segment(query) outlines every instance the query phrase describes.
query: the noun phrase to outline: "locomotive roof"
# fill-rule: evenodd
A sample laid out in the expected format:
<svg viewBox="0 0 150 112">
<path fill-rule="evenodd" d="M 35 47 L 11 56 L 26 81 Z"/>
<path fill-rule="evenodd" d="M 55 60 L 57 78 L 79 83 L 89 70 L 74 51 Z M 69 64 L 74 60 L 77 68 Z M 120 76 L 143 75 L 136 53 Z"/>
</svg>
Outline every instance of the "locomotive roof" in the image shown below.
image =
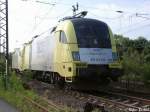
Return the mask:
<svg viewBox="0 0 150 112">
<path fill-rule="evenodd" d="M 69 19 L 73 22 L 83 22 L 81 21 L 86 22 L 100 22 L 105 24 L 105 23 L 99 20 L 88 18 L 71 18 L 73 19 Z"/>
<path fill-rule="evenodd" d="M 72 23 L 81 23 L 82 24 L 83 23 L 85 24 L 88 23 L 86 24 L 91 23 L 95 23 L 100 24 L 106 26 L 108 25 L 104 22 L 99 20 L 87 18 L 72 18 L 74 19 L 70 19 Z"/>
<path fill-rule="evenodd" d="M 101 24 L 105 24 L 106 26 L 106 23 L 99 20 L 88 18 L 78 17 L 74 17 L 68 16 L 70 17 L 66 17 L 64 18 L 59 20 L 59 22 L 67 20 L 73 21 L 71 22 L 75 23 L 84 22 L 84 23 L 88 22 L 92 22 Z"/>
<path fill-rule="evenodd" d="M 65 18 L 64 18 L 58 22 L 61 23 L 55 27 L 51 30 L 51 33 L 55 31 L 60 24 L 65 22 L 66 23 L 65 21 L 69 21 L 73 23 L 73 24 L 79 26 L 77 25 L 86 24 L 92 25 L 93 24 L 98 24 L 102 26 L 100 27 L 108 27 L 108 26 L 105 22 L 98 20 L 89 18 L 77 17 L 67 17 Z"/>
</svg>

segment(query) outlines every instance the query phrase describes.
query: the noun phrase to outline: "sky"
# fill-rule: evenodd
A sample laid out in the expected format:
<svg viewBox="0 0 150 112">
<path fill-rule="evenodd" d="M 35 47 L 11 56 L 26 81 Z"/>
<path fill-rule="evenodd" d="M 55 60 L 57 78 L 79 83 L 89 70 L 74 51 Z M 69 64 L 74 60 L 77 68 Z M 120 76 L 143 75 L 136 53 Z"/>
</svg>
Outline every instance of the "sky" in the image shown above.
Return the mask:
<svg viewBox="0 0 150 112">
<path fill-rule="evenodd" d="M 112 30 L 114 34 L 118 34 L 135 39 L 140 36 L 142 36 L 149 40 L 150 40 L 150 7 L 150 0 L 8 0 L 9 6 L 9 41 L 10 51 L 13 51 L 13 49 L 21 46 L 22 44 L 27 42 L 32 39 L 33 36 L 44 32 L 58 23 L 58 20 L 66 16 L 72 16 L 72 5 L 79 4 L 79 9 L 77 13 L 81 11 L 88 11 L 86 18 L 91 18 L 100 20 L 106 22 Z M 121 13 L 117 12 L 119 11 L 123 12 Z M 39 1 L 43 3 L 41 3 L 37 2 Z"/>
</svg>

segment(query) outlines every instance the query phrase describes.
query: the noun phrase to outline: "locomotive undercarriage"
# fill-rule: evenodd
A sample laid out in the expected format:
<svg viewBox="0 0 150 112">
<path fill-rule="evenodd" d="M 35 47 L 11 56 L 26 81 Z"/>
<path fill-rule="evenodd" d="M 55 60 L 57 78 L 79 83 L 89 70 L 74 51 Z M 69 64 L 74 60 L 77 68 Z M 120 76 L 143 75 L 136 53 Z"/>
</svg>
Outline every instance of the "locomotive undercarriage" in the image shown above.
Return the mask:
<svg viewBox="0 0 150 112">
<path fill-rule="evenodd" d="M 36 71 L 34 78 L 36 78 L 45 82 L 57 85 L 59 88 L 63 88 L 67 85 L 71 85 L 72 88 L 88 90 L 94 90 L 102 86 L 107 86 L 110 82 L 111 81 L 117 81 L 118 77 L 121 75 L 121 71 L 120 71 L 117 69 L 111 69 L 106 65 L 96 66 L 98 65 L 90 65 L 86 68 L 76 68 L 76 74 L 78 74 L 74 77 L 71 78 L 73 79 L 71 83 L 67 82 L 65 82 L 65 78 L 60 76 L 58 73 L 52 72 L 48 72 Z"/>
<path fill-rule="evenodd" d="M 50 72 L 36 71 L 33 76 L 33 78 L 41 81 L 45 81 L 44 82 L 56 85 L 60 88 L 63 88 L 65 84 L 65 82 L 64 78 L 59 75 L 59 74 L 54 72 Z"/>
</svg>

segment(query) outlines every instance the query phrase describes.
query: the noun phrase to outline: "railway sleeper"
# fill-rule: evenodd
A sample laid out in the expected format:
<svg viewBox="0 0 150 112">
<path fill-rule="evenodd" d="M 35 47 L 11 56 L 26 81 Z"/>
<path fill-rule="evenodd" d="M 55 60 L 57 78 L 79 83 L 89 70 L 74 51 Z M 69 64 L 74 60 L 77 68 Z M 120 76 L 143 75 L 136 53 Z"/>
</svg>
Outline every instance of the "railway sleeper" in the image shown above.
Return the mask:
<svg viewBox="0 0 150 112">
<path fill-rule="evenodd" d="M 91 112 L 96 109 L 97 109 L 101 112 L 109 112 L 105 110 L 104 106 L 98 103 L 95 103 L 87 102 L 84 107 L 84 112 Z"/>
<path fill-rule="evenodd" d="M 134 106 L 135 106 L 139 104 L 139 102 L 135 102 L 129 105 Z"/>
<path fill-rule="evenodd" d="M 126 100 L 121 103 L 125 103 L 125 104 L 130 102 L 130 100 Z"/>
<path fill-rule="evenodd" d="M 119 97 L 118 99 L 114 99 L 113 101 L 117 101 L 118 102 L 122 101 Z"/>
</svg>

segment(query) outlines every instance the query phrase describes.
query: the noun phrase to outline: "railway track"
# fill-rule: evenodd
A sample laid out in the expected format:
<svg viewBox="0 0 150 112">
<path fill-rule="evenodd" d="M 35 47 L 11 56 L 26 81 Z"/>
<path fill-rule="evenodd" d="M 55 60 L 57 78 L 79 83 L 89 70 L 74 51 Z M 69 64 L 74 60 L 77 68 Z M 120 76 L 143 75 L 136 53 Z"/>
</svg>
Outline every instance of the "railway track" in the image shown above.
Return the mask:
<svg viewBox="0 0 150 112">
<path fill-rule="evenodd" d="M 133 92 L 134 96 L 137 92 L 137 94 L 141 94 L 148 97 L 147 98 L 149 97 L 150 100 L 150 91 L 149 87 L 142 82 L 129 81 L 121 80 L 118 82 L 111 82 L 109 86 L 109 88 L 110 88 L 116 91 L 131 93 L 132 94 Z"/>
<path fill-rule="evenodd" d="M 94 95 L 83 93 L 78 92 L 74 91 L 75 92 L 70 92 L 70 94 L 80 100 L 81 98 L 84 102 L 83 101 L 84 105 L 84 112 L 90 112 L 96 108 L 97 109 L 103 112 L 133 112 L 131 111 L 138 112 L 150 112 L 150 100 L 140 98 L 136 97 L 129 96 L 117 93 L 106 93 L 105 97 L 104 95 L 100 96 L 102 95 Z"/>
<path fill-rule="evenodd" d="M 45 100 L 49 101 L 53 101 L 51 103 L 53 104 L 54 101 L 54 103 L 56 106 L 53 107 L 60 108 L 56 105 L 61 105 L 63 108 L 64 104 L 66 106 L 68 106 L 79 112 L 92 112 L 92 110 L 96 109 L 101 112 L 150 112 L 150 100 L 145 99 L 137 97 L 130 96 L 118 93 L 110 92 L 105 92 L 105 94 L 101 95 L 102 94 L 97 94 L 89 93 L 73 90 L 64 90 L 54 89 L 56 88 L 51 85 L 46 83 L 36 81 L 35 84 L 33 81 L 32 85 L 33 84 L 32 86 L 36 92 L 37 92 L 41 95 L 45 95 L 45 92 L 43 91 L 47 91 L 46 93 L 47 99 Z"/>
<path fill-rule="evenodd" d="M 54 111 L 54 110 L 58 112 L 60 111 L 64 111 L 64 109 L 60 106 L 57 105 L 53 103 L 49 100 L 45 99 L 44 97 L 40 97 L 40 102 L 42 99 L 43 104 L 39 103 L 39 101 L 32 100 L 32 98 L 25 96 L 24 95 L 24 99 L 31 104 L 34 108 L 38 109 L 38 112 L 47 112 Z"/>
<path fill-rule="evenodd" d="M 49 112 L 49 110 L 43 106 L 31 99 L 31 98 L 24 96 L 24 99 L 30 103 L 31 103 L 34 108 L 39 108 L 37 109 L 41 112 Z"/>
<path fill-rule="evenodd" d="M 93 102 L 91 104 L 89 101 L 89 104 L 94 105 L 103 105 L 107 112 L 108 111 L 112 111 L 116 112 L 114 111 L 126 112 L 130 111 L 130 112 L 134 111 L 135 112 L 150 112 L 150 100 L 140 98 L 136 97 L 132 97 L 132 96 L 125 95 L 118 93 L 109 93 L 107 92 L 105 96 L 97 96 L 89 95 L 90 100 L 89 100 L 90 102 L 92 97 L 93 98 Z"/>
</svg>

